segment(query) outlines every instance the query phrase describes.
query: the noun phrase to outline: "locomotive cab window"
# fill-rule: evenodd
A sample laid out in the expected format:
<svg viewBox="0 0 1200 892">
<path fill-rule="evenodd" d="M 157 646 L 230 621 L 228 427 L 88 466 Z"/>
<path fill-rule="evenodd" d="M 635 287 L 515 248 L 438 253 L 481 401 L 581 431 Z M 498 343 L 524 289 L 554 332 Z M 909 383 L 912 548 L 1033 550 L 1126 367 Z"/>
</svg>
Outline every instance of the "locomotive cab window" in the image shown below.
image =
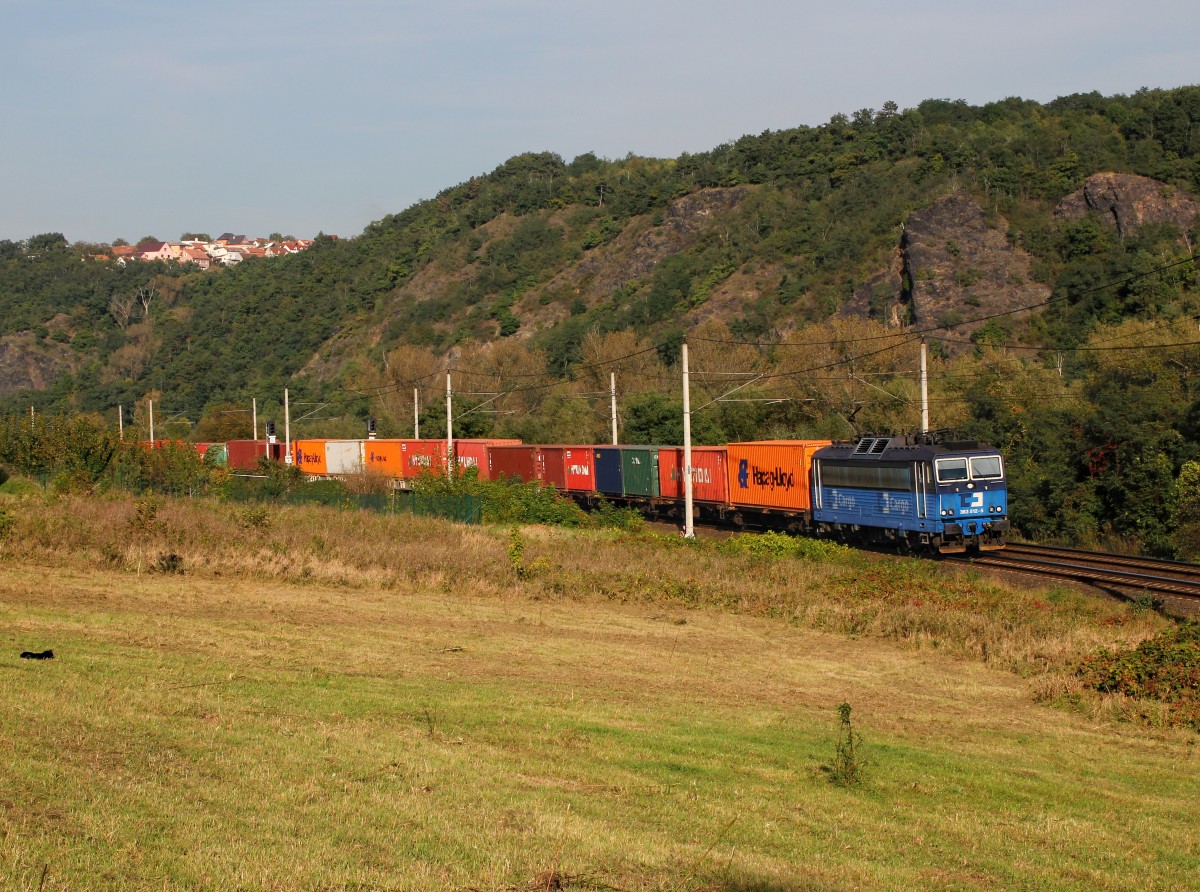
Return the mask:
<svg viewBox="0 0 1200 892">
<path fill-rule="evenodd" d="M 1002 478 L 1003 474 L 1001 457 L 997 456 L 977 456 L 970 459 L 971 478 L 977 480 L 997 480 Z"/>
<path fill-rule="evenodd" d="M 938 483 L 950 483 L 968 480 L 968 467 L 966 458 L 936 459 L 936 474 Z"/>
</svg>

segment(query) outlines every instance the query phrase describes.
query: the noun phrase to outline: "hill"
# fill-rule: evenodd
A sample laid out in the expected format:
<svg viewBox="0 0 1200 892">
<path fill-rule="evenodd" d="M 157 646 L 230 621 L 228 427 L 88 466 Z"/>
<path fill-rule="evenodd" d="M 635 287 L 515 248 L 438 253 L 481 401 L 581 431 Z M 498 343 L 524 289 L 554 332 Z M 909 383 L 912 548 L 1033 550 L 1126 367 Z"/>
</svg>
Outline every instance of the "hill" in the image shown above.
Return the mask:
<svg viewBox="0 0 1200 892">
<path fill-rule="evenodd" d="M 625 439 L 659 442 L 679 437 L 676 360 L 685 332 L 693 354 L 697 437 L 708 442 L 760 436 L 835 435 L 916 427 L 916 335 L 924 334 L 934 351 L 933 425 L 958 427 L 997 442 L 1030 471 L 1026 492 L 1026 529 L 1073 539 L 1127 534 L 1167 551 L 1179 476 L 1195 450 L 1200 404 L 1192 393 L 1189 322 L 1200 310 L 1194 261 L 1200 181 L 1200 86 L 1108 97 L 1082 93 L 1044 104 L 1013 98 L 981 106 L 941 99 L 835 116 L 825 125 L 763 132 L 696 154 L 664 159 L 524 154 L 344 239 L 319 238 L 305 253 L 206 273 L 155 262 L 116 268 L 52 233 L 0 244 L 0 408 L 99 411 L 115 423 L 115 406 L 135 407 L 130 423 L 145 427 L 145 402 L 154 397 L 166 433 L 206 440 L 249 435 L 249 399 L 278 418 L 283 387 L 290 387 L 302 434 L 359 435 L 372 415 L 385 435 L 411 432 L 415 388 L 427 436 L 444 432 L 444 371 L 452 368 L 461 433 L 509 435 L 544 441 L 604 438 L 609 373 L 616 372 Z M 1181 344 L 1156 362 L 1148 348 Z M 1112 344 L 1147 348 L 1118 357 Z"/>
</svg>

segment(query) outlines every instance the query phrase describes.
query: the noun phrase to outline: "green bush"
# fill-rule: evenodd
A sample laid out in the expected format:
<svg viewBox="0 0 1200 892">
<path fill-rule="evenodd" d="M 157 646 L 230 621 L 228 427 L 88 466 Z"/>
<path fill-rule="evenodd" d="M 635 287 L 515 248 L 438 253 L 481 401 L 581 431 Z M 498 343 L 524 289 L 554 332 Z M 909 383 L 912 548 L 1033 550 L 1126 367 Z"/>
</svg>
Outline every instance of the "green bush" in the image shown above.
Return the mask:
<svg viewBox="0 0 1200 892">
<path fill-rule="evenodd" d="M 417 493 L 478 496 L 481 500 L 483 520 L 490 523 L 509 523 L 516 524 L 535 523 L 568 526 L 583 526 L 588 524 L 588 516 L 575 502 L 552 487 L 545 487 L 535 482 L 488 481 L 479 479 L 476 470 L 451 477 L 438 474 L 425 474 L 414 481 L 413 488 Z"/>
<path fill-rule="evenodd" d="M 852 708 L 848 702 L 842 702 L 837 708 L 839 720 L 839 731 L 832 760 L 823 767 L 827 773 L 831 783 L 843 787 L 858 786 L 863 783 L 866 764 L 862 753 L 863 743 L 862 735 L 852 727 L 851 716 Z"/>
<path fill-rule="evenodd" d="M 1100 692 L 1161 701 L 1170 705 L 1173 722 L 1200 730 L 1200 622 L 1192 620 L 1145 641 L 1130 651 L 1116 652 L 1105 649 L 1082 663 L 1076 670 L 1086 686 Z"/>
<path fill-rule="evenodd" d="M 593 508 L 589 515 L 590 522 L 596 527 L 617 529 L 629 532 L 638 532 L 645 526 L 645 519 L 640 512 L 634 509 L 618 507 L 605 499 L 601 498 Z"/>
<path fill-rule="evenodd" d="M 726 553 L 768 558 L 782 558 L 786 557 L 809 560 L 824 560 L 832 557 L 852 554 L 853 550 L 839 544 L 805 537 L 798 537 L 776 532 L 741 534 L 722 541 L 717 548 Z"/>
</svg>

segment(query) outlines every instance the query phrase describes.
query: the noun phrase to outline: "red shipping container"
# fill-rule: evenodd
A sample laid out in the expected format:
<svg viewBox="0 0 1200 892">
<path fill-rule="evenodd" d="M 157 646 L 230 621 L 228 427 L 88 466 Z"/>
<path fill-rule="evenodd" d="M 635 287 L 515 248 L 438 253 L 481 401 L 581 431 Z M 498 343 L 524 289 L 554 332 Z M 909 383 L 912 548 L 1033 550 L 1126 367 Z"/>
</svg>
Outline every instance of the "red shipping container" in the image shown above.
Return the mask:
<svg viewBox="0 0 1200 892">
<path fill-rule="evenodd" d="M 447 469 L 446 454 L 446 441 L 441 439 L 433 440 L 410 440 L 401 440 L 402 477 L 411 478 L 427 473 L 445 474 Z"/>
<path fill-rule="evenodd" d="M 504 478 L 526 482 L 538 481 L 537 447 L 525 445 L 503 445 L 488 447 L 488 479 L 496 480 Z"/>
<path fill-rule="evenodd" d="M 460 472 L 465 472 L 473 468 L 477 469 L 480 479 L 489 479 L 487 453 L 489 448 L 494 445 L 521 445 L 521 441 L 517 439 L 465 439 L 453 441 Z"/>
<path fill-rule="evenodd" d="M 541 446 L 537 448 L 536 461 L 536 468 L 537 478 L 543 485 L 552 486 L 560 490 L 566 490 L 566 473 L 565 452 L 567 447 L 559 446 Z"/>
<path fill-rule="evenodd" d="M 232 470 L 254 471 L 258 469 L 260 458 L 269 454 L 274 461 L 283 461 L 284 453 L 284 444 L 277 442 L 272 444 L 265 440 L 232 440 L 227 443 L 227 467 Z"/>
<path fill-rule="evenodd" d="M 807 511 L 811 508 L 810 489 L 810 476 L 812 456 L 817 450 L 830 444 L 829 440 L 782 440 L 728 444 L 727 472 L 730 504 L 781 509 L 787 511 Z"/>
<path fill-rule="evenodd" d="M 713 447 L 692 447 L 692 464 L 693 500 L 725 504 L 728 500 L 727 446 Z M 659 452 L 660 496 L 665 499 L 682 501 L 685 497 L 682 469 L 684 464 L 684 450 L 680 447 L 663 447 Z"/>
<path fill-rule="evenodd" d="M 574 446 L 564 447 L 565 481 L 565 488 L 570 491 L 594 492 L 596 488 L 594 465 L 594 453 L 592 447 Z"/>
</svg>

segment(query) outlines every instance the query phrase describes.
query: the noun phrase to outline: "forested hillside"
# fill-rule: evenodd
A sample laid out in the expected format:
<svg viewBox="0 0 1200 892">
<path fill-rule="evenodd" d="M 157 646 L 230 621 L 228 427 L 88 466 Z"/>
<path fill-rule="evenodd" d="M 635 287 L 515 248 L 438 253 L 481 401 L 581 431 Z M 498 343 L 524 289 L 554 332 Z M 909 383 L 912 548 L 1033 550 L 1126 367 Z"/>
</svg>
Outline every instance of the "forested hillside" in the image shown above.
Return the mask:
<svg viewBox="0 0 1200 892">
<path fill-rule="evenodd" d="M 370 226 L 356 239 L 321 238 L 304 254 L 200 273 L 160 263 L 117 267 L 52 233 L 0 246 L 0 406 L 11 411 L 90 411 L 114 420 L 117 404 L 142 407 L 151 396 L 169 434 L 205 439 L 249 434 L 248 401 L 256 396 L 265 418 L 290 387 L 298 433 L 360 435 L 367 416 L 377 417 L 383 434 L 411 434 L 414 387 L 423 409 L 422 434 L 445 431 L 445 371 L 451 370 L 460 432 L 552 441 L 604 437 L 610 375 L 616 373 L 625 442 L 679 439 L 678 348 L 686 336 L 692 355 L 696 435 L 703 441 L 915 429 L 917 342 L 924 335 L 933 353 L 932 423 L 989 438 L 1009 454 L 1017 522 L 1028 532 L 1085 542 L 1116 535 L 1162 553 L 1200 551 L 1199 399 L 1190 374 L 1200 363 L 1200 291 L 1193 251 L 1200 225 L 1200 86 L 1123 96 L 1075 95 L 1044 104 L 1014 98 L 978 107 L 945 99 L 836 116 L 825 125 L 770 131 L 675 160 L 526 154 Z"/>
</svg>

